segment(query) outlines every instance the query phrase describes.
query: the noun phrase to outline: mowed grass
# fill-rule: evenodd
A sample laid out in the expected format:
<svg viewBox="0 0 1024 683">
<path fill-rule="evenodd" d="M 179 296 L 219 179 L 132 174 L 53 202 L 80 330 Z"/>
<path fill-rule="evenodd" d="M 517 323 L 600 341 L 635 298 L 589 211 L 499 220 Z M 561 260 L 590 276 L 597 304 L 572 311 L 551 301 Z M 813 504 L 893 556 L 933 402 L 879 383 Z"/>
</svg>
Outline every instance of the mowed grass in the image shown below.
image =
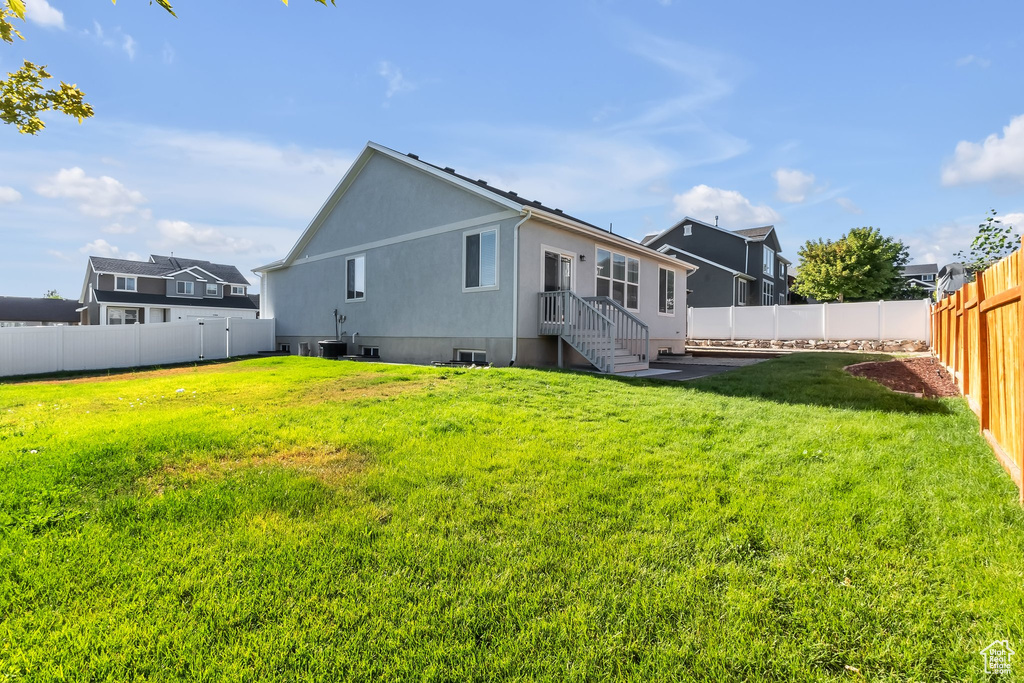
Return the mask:
<svg viewBox="0 0 1024 683">
<path fill-rule="evenodd" d="M 1024 518 L 1015 489 L 977 432 L 977 422 L 962 400 L 926 401 L 895 394 L 840 369 L 864 356 L 805 353 L 684 385 L 522 369 L 459 370 L 276 358 L 92 380 L 0 385 L 0 679 L 276 681 L 409 680 L 984 680 L 979 650 L 1000 638 L 1024 652 Z"/>
</svg>

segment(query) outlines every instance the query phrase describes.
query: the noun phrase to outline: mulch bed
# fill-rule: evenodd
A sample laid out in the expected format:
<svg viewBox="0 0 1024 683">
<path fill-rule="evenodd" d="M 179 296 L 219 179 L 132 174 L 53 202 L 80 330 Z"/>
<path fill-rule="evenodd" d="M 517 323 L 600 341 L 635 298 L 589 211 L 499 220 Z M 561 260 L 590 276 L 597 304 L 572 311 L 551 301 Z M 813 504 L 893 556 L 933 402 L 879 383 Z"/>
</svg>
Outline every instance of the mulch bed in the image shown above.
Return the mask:
<svg viewBox="0 0 1024 683">
<path fill-rule="evenodd" d="M 871 379 L 895 391 L 917 394 L 930 398 L 959 396 L 960 393 L 946 369 L 933 357 L 916 357 L 885 362 L 872 362 L 855 364 L 844 368 L 852 375 Z"/>
</svg>

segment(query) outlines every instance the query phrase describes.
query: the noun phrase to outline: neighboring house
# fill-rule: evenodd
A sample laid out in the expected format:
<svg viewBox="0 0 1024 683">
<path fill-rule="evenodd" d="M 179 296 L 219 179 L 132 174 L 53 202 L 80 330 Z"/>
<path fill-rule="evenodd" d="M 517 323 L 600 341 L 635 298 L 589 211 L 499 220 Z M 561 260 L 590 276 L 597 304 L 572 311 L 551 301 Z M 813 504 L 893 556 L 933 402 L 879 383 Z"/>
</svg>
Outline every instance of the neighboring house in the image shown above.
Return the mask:
<svg viewBox="0 0 1024 683">
<path fill-rule="evenodd" d="M 46 326 L 63 325 L 74 325 L 79 323 L 80 317 L 78 311 L 79 303 L 73 300 L 46 298 L 12 297 L 2 296 L 0 300 L 0 327 Z"/>
<path fill-rule="evenodd" d="M 692 292 L 688 304 L 693 307 L 784 305 L 789 303 L 788 268 L 792 263 L 780 255 L 781 248 L 773 225 L 741 230 L 728 230 L 687 216 L 667 230 L 646 236 L 642 242 L 649 247 L 700 266 L 700 271 L 692 276 L 689 287 Z"/>
<path fill-rule="evenodd" d="M 340 328 L 349 354 L 410 362 L 455 361 L 527 365 L 590 364 L 602 371 L 642 369 L 659 350 L 684 351 L 687 274 L 697 268 L 537 202 L 442 168 L 370 142 L 284 259 L 254 270 L 261 275 L 261 318 L 274 318 L 281 350 L 316 352 L 317 341 L 336 337 L 336 315 L 346 317 Z"/>
<path fill-rule="evenodd" d="M 912 284 L 930 292 L 935 290 L 939 269 L 937 264 L 932 263 L 928 264 L 905 265 L 901 270 L 902 276 Z"/>
<path fill-rule="evenodd" d="M 90 256 L 79 302 L 82 324 L 101 325 L 167 322 L 200 318 L 227 317 L 257 318 L 258 306 L 247 295 L 248 282 L 234 266 L 171 256 L 151 255 L 148 261 L 139 261 Z"/>
</svg>

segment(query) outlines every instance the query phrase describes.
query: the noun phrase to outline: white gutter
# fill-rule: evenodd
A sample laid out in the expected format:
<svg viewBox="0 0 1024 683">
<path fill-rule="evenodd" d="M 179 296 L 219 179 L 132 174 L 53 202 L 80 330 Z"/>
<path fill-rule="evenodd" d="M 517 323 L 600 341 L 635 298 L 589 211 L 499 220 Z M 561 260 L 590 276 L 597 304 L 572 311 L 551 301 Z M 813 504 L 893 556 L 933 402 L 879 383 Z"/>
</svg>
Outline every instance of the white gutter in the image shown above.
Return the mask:
<svg viewBox="0 0 1024 683">
<path fill-rule="evenodd" d="M 514 366 L 517 358 L 518 324 L 518 285 L 519 237 L 520 227 L 533 216 L 532 210 L 524 208 L 525 214 L 521 220 L 515 224 L 513 231 L 514 235 L 513 246 L 513 265 L 512 338 L 512 351 L 509 366 Z"/>
</svg>

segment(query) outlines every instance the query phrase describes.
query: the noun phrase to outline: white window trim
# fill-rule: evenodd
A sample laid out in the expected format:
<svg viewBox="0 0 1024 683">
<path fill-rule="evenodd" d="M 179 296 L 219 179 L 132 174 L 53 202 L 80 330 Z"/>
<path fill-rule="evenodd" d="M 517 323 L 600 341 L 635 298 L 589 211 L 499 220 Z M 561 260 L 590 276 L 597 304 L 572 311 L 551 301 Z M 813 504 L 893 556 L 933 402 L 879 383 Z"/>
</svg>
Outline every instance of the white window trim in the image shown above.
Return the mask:
<svg viewBox="0 0 1024 683">
<path fill-rule="evenodd" d="M 133 276 L 115 276 L 115 284 L 114 291 L 137 292 L 138 286 L 137 277 Z M 122 277 L 125 281 L 125 287 L 121 288 L 117 287 L 117 279 Z M 134 287 L 130 289 L 126 287 L 129 279 L 134 283 Z"/>
<path fill-rule="evenodd" d="M 176 280 L 175 283 L 175 292 L 177 296 L 195 296 L 194 291 L 195 291 L 194 282 L 185 280 L 186 281 Z M 184 284 L 186 285 L 185 289 L 188 290 L 191 284 L 192 291 L 178 292 L 178 284 Z"/>
<path fill-rule="evenodd" d="M 764 250 L 762 254 L 763 273 L 761 274 L 774 278 L 775 276 L 775 268 L 776 252 L 765 244 L 763 247 Z"/>
<path fill-rule="evenodd" d="M 743 278 L 736 277 L 734 280 L 737 284 L 735 292 L 737 306 L 746 306 L 747 304 L 746 300 L 749 295 L 749 281 Z M 741 287 L 748 291 L 742 292 L 747 296 L 740 296 L 740 291 Z M 743 282 L 743 285 L 738 284 Z"/>
<path fill-rule="evenodd" d="M 643 263 L 642 259 L 636 256 L 631 256 L 624 252 L 618 252 L 613 248 L 606 247 L 596 244 L 594 254 L 594 291 L 596 296 L 597 291 L 598 267 L 599 260 L 597 254 L 598 250 L 608 251 L 611 255 L 610 266 L 611 272 L 608 278 L 609 282 L 609 298 L 613 300 L 612 294 L 613 288 L 612 284 L 616 281 L 612 275 L 614 272 L 614 256 L 618 254 L 626 259 L 625 269 L 625 280 L 621 281 L 626 286 L 633 283 L 628 283 L 628 264 L 630 259 L 638 261 L 637 281 L 636 285 L 638 290 L 637 303 L 637 308 L 630 308 L 626 303 L 628 300 L 628 289 L 624 289 L 624 295 L 623 308 L 629 311 L 639 313 L 641 310 L 641 287 Z"/>
<path fill-rule="evenodd" d="M 691 236 L 692 234 L 692 224 L 687 223 L 683 227 L 683 236 Z"/>
<path fill-rule="evenodd" d="M 761 304 L 763 306 L 769 306 L 774 304 L 775 293 L 774 288 L 774 282 L 769 279 L 762 279 Z M 770 303 L 765 303 L 765 298 L 767 294 Z M 770 288 L 770 293 L 766 290 Z"/>
<path fill-rule="evenodd" d="M 207 283 L 205 286 L 205 296 L 217 296 L 219 292 L 218 285 L 215 283 Z M 210 289 L 212 286 L 214 290 L 211 294 Z"/>
<path fill-rule="evenodd" d="M 231 285 L 231 295 L 239 296 L 243 296 L 246 294 L 245 287 L 240 285 Z"/>
<path fill-rule="evenodd" d="M 545 273 L 544 269 L 545 265 L 545 253 L 549 252 L 558 254 L 562 256 L 570 257 L 571 267 L 570 277 L 571 281 L 571 291 L 575 291 L 578 289 L 577 274 L 577 256 L 575 252 L 559 247 L 555 247 L 542 244 L 540 250 L 540 265 L 541 281 L 539 291 L 543 291 Z"/>
<path fill-rule="evenodd" d="M 354 254 L 345 258 L 344 282 L 345 294 L 345 303 L 350 303 L 365 302 L 366 300 L 366 254 L 365 253 Z M 348 286 L 347 279 L 348 263 L 360 258 L 363 259 L 364 278 L 363 289 L 363 296 L 355 298 L 348 298 Z"/>
<path fill-rule="evenodd" d="M 675 294 L 673 297 L 672 313 L 663 313 L 660 309 L 660 283 L 661 279 L 660 274 L 662 270 L 672 273 L 673 285 L 673 292 L 675 293 L 676 289 L 677 273 L 674 269 L 671 269 L 658 265 L 658 295 L 657 312 L 660 317 L 675 317 L 677 307 L 675 303 Z"/>
<path fill-rule="evenodd" d="M 462 244 L 461 253 L 461 284 L 463 293 L 493 291 L 500 289 L 500 255 L 501 251 L 500 236 L 501 238 L 500 225 L 490 225 L 462 232 L 461 239 Z M 467 236 L 476 235 L 491 231 L 495 232 L 495 285 L 468 287 L 466 285 L 466 276 Z"/>
<path fill-rule="evenodd" d="M 454 362 L 465 362 L 459 360 L 460 354 L 464 353 L 479 354 L 483 354 L 484 358 L 480 362 L 488 362 L 486 357 L 487 353 L 485 349 L 455 349 L 454 356 Z M 474 363 L 479 362 L 475 360 L 469 361 Z"/>
</svg>

